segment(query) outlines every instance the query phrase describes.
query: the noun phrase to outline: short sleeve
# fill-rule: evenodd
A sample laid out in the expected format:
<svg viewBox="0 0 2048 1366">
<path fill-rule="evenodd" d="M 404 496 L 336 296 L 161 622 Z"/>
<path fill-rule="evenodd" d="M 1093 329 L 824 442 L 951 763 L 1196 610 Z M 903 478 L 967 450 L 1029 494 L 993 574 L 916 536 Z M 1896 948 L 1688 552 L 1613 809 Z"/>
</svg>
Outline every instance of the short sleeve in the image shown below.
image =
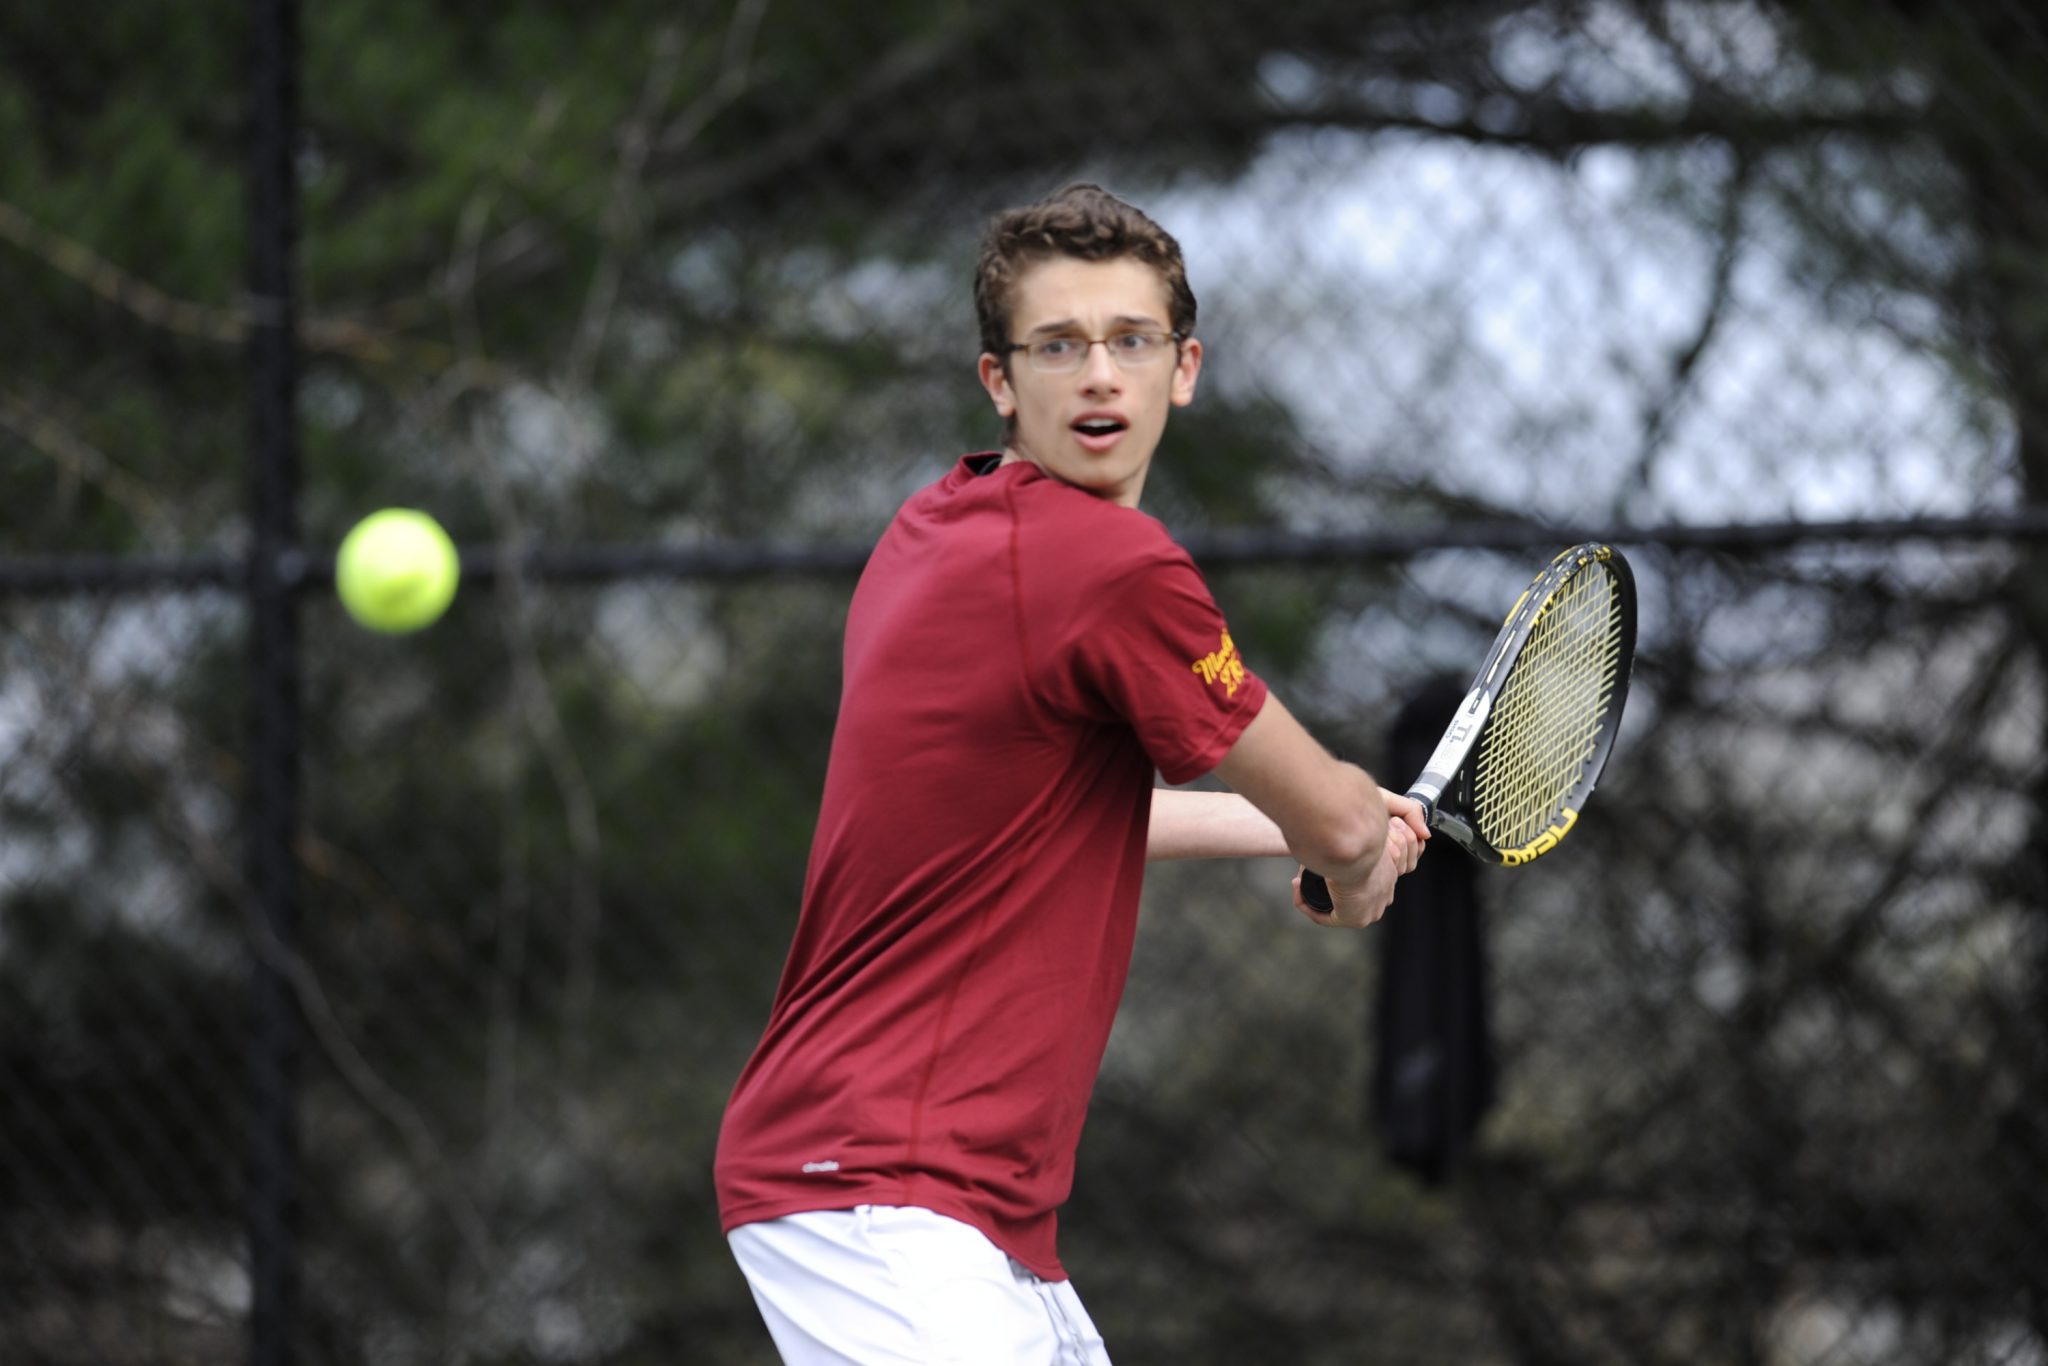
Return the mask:
<svg viewBox="0 0 2048 1366">
<path fill-rule="evenodd" d="M 1125 721 L 1168 783 L 1185 783 L 1212 771 L 1263 705 L 1267 686 L 1246 667 L 1226 621 L 1195 566 L 1182 553 L 1133 566 L 1104 597 L 1071 641 L 1068 660 L 1078 699 L 1095 704 Z"/>
</svg>

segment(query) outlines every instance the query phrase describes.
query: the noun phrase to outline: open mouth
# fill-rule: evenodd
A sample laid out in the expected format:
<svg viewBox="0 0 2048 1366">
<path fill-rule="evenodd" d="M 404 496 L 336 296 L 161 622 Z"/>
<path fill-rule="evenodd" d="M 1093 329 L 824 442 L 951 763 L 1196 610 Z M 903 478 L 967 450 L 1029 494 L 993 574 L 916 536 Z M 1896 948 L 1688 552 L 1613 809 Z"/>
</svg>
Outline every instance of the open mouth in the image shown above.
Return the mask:
<svg viewBox="0 0 2048 1366">
<path fill-rule="evenodd" d="M 1090 416 L 1075 421 L 1071 427 L 1083 446 L 1092 450 L 1105 449 L 1116 441 L 1127 428 L 1127 424 L 1120 419 L 1107 416 Z"/>
</svg>

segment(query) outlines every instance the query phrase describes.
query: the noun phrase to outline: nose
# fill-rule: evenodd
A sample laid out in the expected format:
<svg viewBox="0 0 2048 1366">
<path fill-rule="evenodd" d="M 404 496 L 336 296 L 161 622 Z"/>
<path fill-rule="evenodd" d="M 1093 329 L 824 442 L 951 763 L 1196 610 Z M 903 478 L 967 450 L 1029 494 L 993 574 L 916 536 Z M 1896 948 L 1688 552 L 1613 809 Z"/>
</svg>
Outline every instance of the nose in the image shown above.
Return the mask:
<svg viewBox="0 0 2048 1366">
<path fill-rule="evenodd" d="M 1091 391 L 1106 388 L 1119 388 L 1122 372 L 1111 355 L 1106 341 L 1096 340 L 1089 343 L 1083 368 L 1084 386 Z"/>
</svg>

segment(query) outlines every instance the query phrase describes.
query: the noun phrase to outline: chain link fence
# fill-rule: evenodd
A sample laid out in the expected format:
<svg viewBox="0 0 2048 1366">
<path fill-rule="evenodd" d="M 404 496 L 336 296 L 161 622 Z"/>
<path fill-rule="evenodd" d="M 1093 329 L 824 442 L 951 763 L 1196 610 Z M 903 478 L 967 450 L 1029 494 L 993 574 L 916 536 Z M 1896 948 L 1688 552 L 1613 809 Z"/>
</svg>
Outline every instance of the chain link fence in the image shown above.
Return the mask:
<svg viewBox="0 0 2048 1366">
<path fill-rule="evenodd" d="M 1386 926 L 1339 936 L 1292 915 L 1283 863 L 1161 865 L 1149 878 L 1137 957 L 1063 1219 L 1063 1254 L 1119 1362 L 1763 1363 L 1772 1366 L 2048 1363 L 2048 453 L 2047 27 L 2021 4 L 1512 4 L 1024 5 L 616 4 L 574 18 L 543 7 L 323 5 L 300 16 L 298 527 L 288 565 L 297 652 L 251 666 L 248 303 L 243 181 L 246 14 L 211 1 L 76 17 L 31 4 L 0 20 L 0 275 L 0 736 L 0 1362 L 56 1366 L 249 1360 L 265 1291 L 251 1239 L 273 1238 L 293 1271 L 278 1359 L 307 1364 L 769 1362 L 767 1337 L 718 1233 L 709 1162 L 723 1100 L 762 1024 L 792 926 L 837 698 L 839 628 L 859 558 L 902 496 L 999 434 L 976 385 L 968 274 L 982 217 L 1075 177 L 1105 181 L 1179 234 L 1202 307 L 1203 391 L 1169 429 L 1146 505 L 1197 551 L 1248 661 L 1331 744 L 1396 783 L 1432 695 L 1463 677 L 1546 549 L 1600 531 L 1630 554 L 1643 593 L 1642 655 L 1613 767 L 1571 844 L 1526 871 L 1478 874 L 1444 850 Z M 355 518 L 387 504 L 430 508 L 466 547 L 463 596 L 427 633 L 369 636 L 334 604 L 325 561 Z M 250 885 L 257 770 L 283 761 L 295 776 L 289 937 Z M 289 1163 L 271 1168 L 256 994 L 270 980 L 290 1002 Z M 253 692 L 274 685 L 298 702 L 285 755 L 251 746 Z"/>
</svg>

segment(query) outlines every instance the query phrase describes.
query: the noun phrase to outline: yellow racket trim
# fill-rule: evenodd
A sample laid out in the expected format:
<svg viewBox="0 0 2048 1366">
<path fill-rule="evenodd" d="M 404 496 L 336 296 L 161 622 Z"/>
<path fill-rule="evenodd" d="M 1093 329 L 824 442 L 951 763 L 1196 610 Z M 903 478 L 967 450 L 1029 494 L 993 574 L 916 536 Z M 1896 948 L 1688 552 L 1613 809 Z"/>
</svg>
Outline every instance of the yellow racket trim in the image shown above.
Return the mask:
<svg viewBox="0 0 2048 1366">
<path fill-rule="evenodd" d="M 1473 826 L 1509 867 L 1526 862 L 1552 849 L 1577 822 L 1576 806 L 1588 768 L 1599 753 L 1603 723 L 1613 703 L 1622 668 L 1623 598 L 1610 573 L 1600 571 L 1571 574 L 1537 609 L 1537 619 L 1493 707 L 1473 772 Z"/>
<path fill-rule="evenodd" d="M 1502 866 L 1515 867 L 1531 861 L 1554 848 L 1574 826 L 1578 817 L 1578 810 L 1568 807 L 1563 810 L 1560 821 L 1545 829 L 1535 840 L 1520 848 L 1499 850 Z"/>
</svg>

